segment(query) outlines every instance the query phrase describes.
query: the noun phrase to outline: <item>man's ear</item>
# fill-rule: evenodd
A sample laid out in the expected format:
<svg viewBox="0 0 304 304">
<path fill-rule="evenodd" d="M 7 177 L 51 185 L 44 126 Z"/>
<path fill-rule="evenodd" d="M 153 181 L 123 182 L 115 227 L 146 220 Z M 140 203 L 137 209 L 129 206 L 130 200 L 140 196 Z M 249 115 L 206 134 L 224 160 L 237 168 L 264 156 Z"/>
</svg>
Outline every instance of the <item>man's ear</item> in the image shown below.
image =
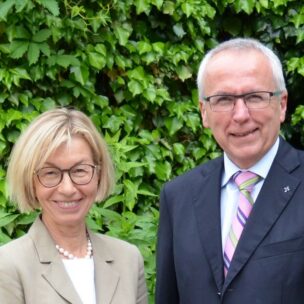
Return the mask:
<svg viewBox="0 0 304 304">
<path fill-rule="evenodd" d="M 280 121 L 282 124 L 285 120 L 286 115 L 287 107 L 288 94 L 286 90 L 282 92 L 280 104 L 280 110 L 281 112 L 280 117 Z"/>
<path fill-rule="evenodd" d="M 207 114 L 206 108 L 207 104 L 205 102 L 201 101 L 199 101 L 199 104 L 201 115 L 203 125 L 205 128 L 209 128 L 209 126 Z"/>
</svg>

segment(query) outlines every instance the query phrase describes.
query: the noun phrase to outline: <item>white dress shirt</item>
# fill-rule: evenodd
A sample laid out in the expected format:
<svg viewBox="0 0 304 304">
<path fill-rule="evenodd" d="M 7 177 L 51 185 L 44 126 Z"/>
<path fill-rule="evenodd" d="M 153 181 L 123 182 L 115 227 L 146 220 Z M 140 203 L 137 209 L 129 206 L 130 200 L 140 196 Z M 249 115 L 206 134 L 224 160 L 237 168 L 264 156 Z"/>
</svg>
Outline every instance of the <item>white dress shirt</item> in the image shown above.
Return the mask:
<svg viewBox="0 0 304 304">
<path fill-rule="evenodd" d="M 235 165 L 228 157 L 224 152 L 224 172 L 222 177 L 221 192 L 221 221 L 222 243 L 222 250 L 224 251 L 226 241 L 230 228 L 233 219 L 237 211 L 238 203 L 239 191 L 232 178 L 235 173 L 242 170 Z M 277 138 L 276 142 L 268 152 L 252 167 L 247 169 L 246 171 L 250 171 L 262 177 L 260 181 L 256 184 L 254 189 L 251 194 L 254 201 L 255 201 L 260 191 L 266 177 L 268 173 L 278 150 L 279 144 L 279 138 Z"/>
</svg>

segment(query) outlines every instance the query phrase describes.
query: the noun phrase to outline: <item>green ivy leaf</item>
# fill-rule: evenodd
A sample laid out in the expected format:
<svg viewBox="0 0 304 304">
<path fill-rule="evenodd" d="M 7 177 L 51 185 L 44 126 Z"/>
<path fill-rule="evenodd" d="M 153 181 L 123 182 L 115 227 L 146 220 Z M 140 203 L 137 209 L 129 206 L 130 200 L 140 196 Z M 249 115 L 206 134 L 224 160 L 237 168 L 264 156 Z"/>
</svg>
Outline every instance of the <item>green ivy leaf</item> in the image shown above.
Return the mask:
<svg viewBox="0 0 304 304">
<path fill-rule="evenodd" d="M 237 13 L 241 12 L 242 11 L 246 12 L 248 15 L 252 13 L 255 6 L 255 0 L 236 0 L 234 3 Z"/>
<path fill-rule="evenodd" d="M 188 17 L 190 17 L 191 13 L 192 15 L 193 9 L 193 5 L 191 3 L 185 2 L 187 3 L 183 3 L 181 7 L 183 11 L 186 15 Z"/>
<path fill-rule="evenodd" d="M 10 71 L 14 77 L 20 79 L 24 79 L 31 80 L 31 78 L 27 71 L 23 68 L 12 68 L 14 69 L 10 69 Z"/>
<path fill-rule="evenodd" d="M 183 81 L 191 77 L 192 76 L 192 72 L 189 66 L 181 65 L 183 66 L 178 66 L 176 69 L 177 73 L 179 78 Z"/>
<path fill-rule="evenodd" d="M 47 40 L 51 35 L 51 31 L 47 29 L 42 29 L 44 30 L 41 30 L 33 36 L 32 40 L 35 42 L 43 42 Z"/>
<path fill-rule="evenodd" d="M 138 50 L 140 55 L 146 53 L 150 52 L 152 51 L 152 47 L 150 43 L 143 41 L 141 41 L 137 43 Z"/>
<path fill-rule="evenodd" d="M 50 57 L 50 64 L 55 58 L 55 62 L 59 65 L 65 68 L 66 68 L 71 65 L 72 66 L 76 66 L 76 67 L 80 65 L 80 63 L 78 59 L 74 56 L 70 55 L 55 55 L 57 56 Z"/>
<path fill-rule="evenodd" d="M 130 24 L 126 23 L 122 24 L 118 23 L 113 23 L 114 33 L 118 40 L 120 45 L 125 46 L 127 43 L 130 36 L 132 32 L 132 28 Z"/>
<path fill-rule="evenodd" d="M 2 20 L 6 21 L 6 18 L 8 13 L 15 3 L 15 0 L 8 0 L 4 1 L 4 2 L 0 4 L 0 20 Z"/>
<path fill-rule="evenodd" d="M 3 227 L 13 222 L 19 215 L 17 214 L 13 214 L 9 215 L 0 216 L 0 227 Z"/>
<path fill-rule="evenodd" d="M 30 42 L 24 41 L 13 41 L 11 44 L 10 49 L 11 55 L 10 53 L 11 58 L 16 59 L 18 59 L 22 57 L 28 49 L 29 43 Z"/>
<path fill-rule="evenodd" d="M 160 10 L 164 2 L 163 0 L 152 0 L 152 2 L 158 9 L 159 10 Z"/>
<path fill-rule="evenodd" d="M 16 220 L 17 225 L 27 225 L 32 224 L 37 217 L 38 213 L 36 212 L 32 212 L 30 213 L 29 213 L 25 214 L 27 213 L 22 214 L 18 217 L 17 222 Z"/>
<path fill-rule="evenodd" d="M 175 10 L 175 7 L 174 2 L 170 1 L 165 1 L 163 5 L 163 10 L 164 14 L 174 15 L 173 14 Z"/>
<path fill-rule="evenodd" d="M 50 56 L 50 48 L 48 44 L 46 43 L 40 43 L 39 46 L 41 52 L 48 57 Z"/>
<path fill-rule="evenodd" d="M 54 16 L 58 16 L 59 14 L 59 6 L 57 1 L 55 0 L 35 0 L 39 3 L 44 7 L 49 10 L 49 12 L 53 14 Z"/>
<path fill-rule="evenodd" d="M 105 67 L 106 63 L 106 59 L 100 54 L 95 52 L 89 52 L 88 55 L 90 65 L 94 67 L 95 68 L 100 70 Z"/>
<path fill-rule="evenodd" d="M 18 13 L 22 12 L 25 7 L 29 4 L 29 0 L 15 0 L 15 7 L 16 13 Z"/>
<path fill-rule="evenodd" d="M 167 161 L 163 161 L 165 162 L 160 162 L 156 164 L 155 169 L 156 176 L 161 180 L 164 181 L 170 180 L 169 179 L 171 175 L 172 168 L 170 163 Z"/>
<path fill-rule="evenodd" d="M 183 25 L 180 23 L 178 23 L 174 25 L 173 28 L 174 33 L 180 38 L 182 38 L 186 33 L 183 28 Z"/>
<path fill-rule="evenodd" d="M 122 195 L 116 195 L 118 196 L 113 196 L 106 200 L 103 206 L 105 207 L 103 208 L 107 208 L 114 205 L 118 203 L 120 203 L 124 201 L 124 196 Z"/>
<path fill-rule="evenodd" d="M 133 96 L 135 96 L 142 93 L 143 91 L 142 85 L 139 81 L 132 79 L 132 80 L 128 82 L 128 87 Z"/>
<path fill-rule="evenodd" d="M 150 6 L 150 0 L 135 0 L 136 12 L 138 14 L 140 14 L 144 12 L 147 14 L 149 14 Z"/>
<path fill-rule="evenodd" d="M 29 43 L 28 52 L 28 57 L 29 63 L 30 65 L 35 64 L 38 60 L 40 52 L 40 49 L 39 44 L 35 43 Z"/>
<path fill-rule="evenodd" d="M 165 119 L 165 125 L 169 132 L 170 136 L 171 136 L 177 132 L 177 131 L 183 127 L 183 123 L 176 117 L 168 117 L 166 118 Z"/>
<path fill-rule="evenodd" d="M 10 237 L 0 230 L 0 245 L 3 245 L 10 241 L 11 239 Z"/>
</svg>

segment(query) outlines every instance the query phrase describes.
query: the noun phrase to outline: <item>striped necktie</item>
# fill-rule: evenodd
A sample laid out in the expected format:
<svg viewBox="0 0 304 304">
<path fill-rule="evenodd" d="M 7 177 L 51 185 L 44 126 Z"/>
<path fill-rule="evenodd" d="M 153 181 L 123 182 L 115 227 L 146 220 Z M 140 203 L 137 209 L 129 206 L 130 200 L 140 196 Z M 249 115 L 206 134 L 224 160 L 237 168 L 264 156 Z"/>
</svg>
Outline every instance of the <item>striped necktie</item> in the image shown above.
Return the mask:
<svg viewBox="0 0 304 304">
<path fill-rule="evenodd" d="M 224 255 L 224 274 L 226 278 L 229 267 L 237 245 L 240 238 L 245 225 L 252 209 L 254 202 L 251 196 L 251 193 L 255 185 L 261 178 L 255 174 L 249 171 L 245 171 L 243 172 L 239 171 L 233 177 L 234 181 L 238 187 L 240 192 L 239 197 L 238 207 L 236 215 L 232 222 L 225 246 Z"/>
</svg>

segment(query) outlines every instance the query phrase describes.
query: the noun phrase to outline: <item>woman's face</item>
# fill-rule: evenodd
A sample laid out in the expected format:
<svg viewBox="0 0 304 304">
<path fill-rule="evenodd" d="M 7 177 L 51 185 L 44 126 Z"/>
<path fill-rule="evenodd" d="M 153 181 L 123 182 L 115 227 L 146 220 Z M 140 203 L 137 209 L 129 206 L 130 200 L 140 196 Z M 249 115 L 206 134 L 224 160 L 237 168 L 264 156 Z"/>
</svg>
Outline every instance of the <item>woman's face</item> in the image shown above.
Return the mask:
<svg viewBox="0 0 304 304">
<path fill-rule="evenodd" d="M 68 172 L 64 172 L 61 182 L 56 186 L 49 188 L 42 185 L 36 175 L 34 182 L 36 196 L 42 209 L 42 218 L 47 226 L 58 227 L 84 225 L 86 216 L 90 208 L 96 197 L 98 186 L 98 177 L 95 169 L 92 179 L 88 184 L 82 185 L 78 185 L 72 182 Z M 90 147 L 86 140 L 80 136 L 73 136 L 70 144 L 68 145 L 65 143 L 58 147 L 50 156 L 43 165 L 42 168 L 48 167 L 53 168 L 57 168 L 61 170 L 68 170 L 76 165 L 85 164 L 94 165 L 92 152 Z M 50 175 L 54 172 L 52 170 L 46 173 Z"/>
</svg>

